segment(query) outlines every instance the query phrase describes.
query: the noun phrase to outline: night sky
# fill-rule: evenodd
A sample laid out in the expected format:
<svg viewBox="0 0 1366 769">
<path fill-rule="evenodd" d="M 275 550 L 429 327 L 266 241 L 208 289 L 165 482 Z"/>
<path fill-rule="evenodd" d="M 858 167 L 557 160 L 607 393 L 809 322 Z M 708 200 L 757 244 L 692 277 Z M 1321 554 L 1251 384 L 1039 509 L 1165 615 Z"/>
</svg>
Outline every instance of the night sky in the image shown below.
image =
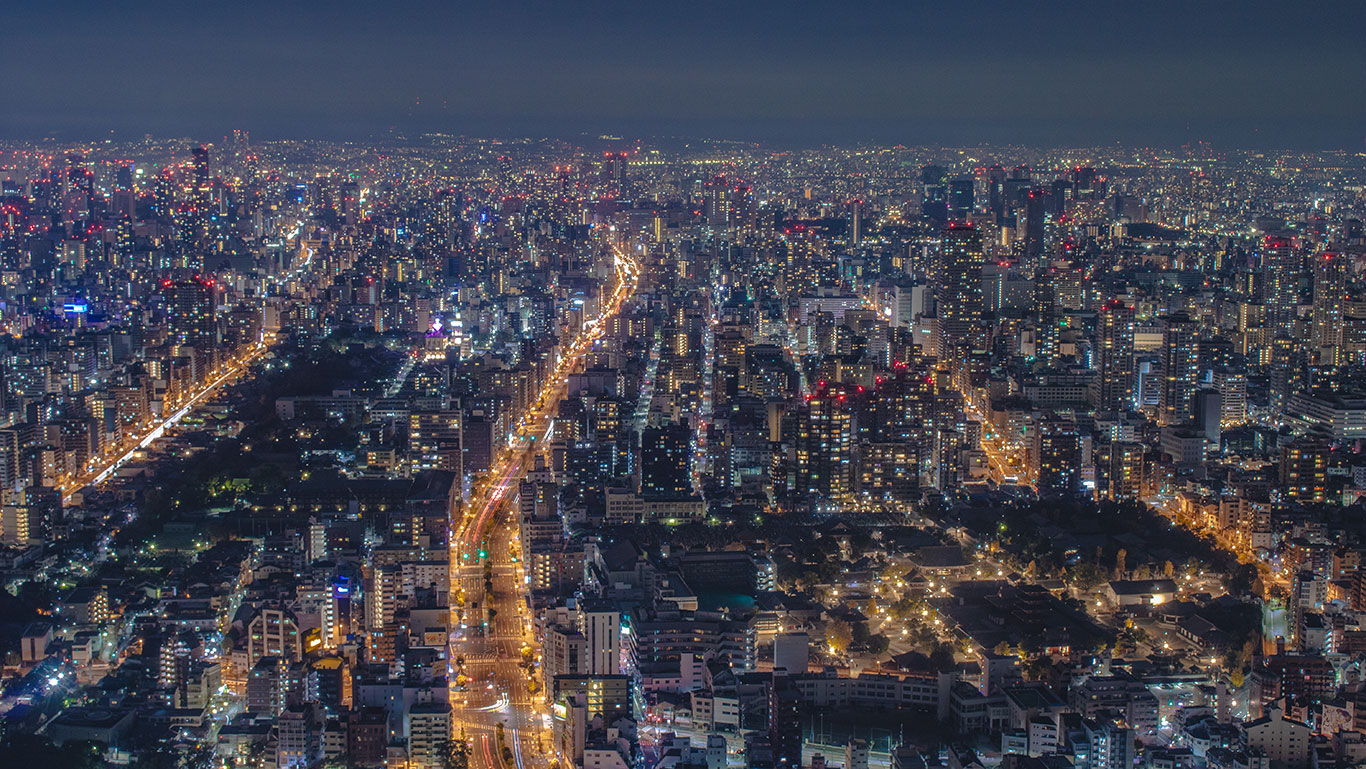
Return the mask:
<svg viewBox="0 0 1366 769">
<path fill-rule="evenodd" d="M 327 2 L 45 2 L 10 0 L 0 12 L 0 137 L 78 139 L 151 133 L 215 137 L 241 126 L 260 138 L 363 138 L 393 130 L 498 135 L 706 136 L 783 142 L 1028 143 L 1044 145 L 1130 143 L 1175 145 L 1199 139 L 1237 146 L 1366 149 L 1366 2 L 1167 1 L 1091 2 L 774 2 L 745 0 L 676 2 Z"/>
</svg>

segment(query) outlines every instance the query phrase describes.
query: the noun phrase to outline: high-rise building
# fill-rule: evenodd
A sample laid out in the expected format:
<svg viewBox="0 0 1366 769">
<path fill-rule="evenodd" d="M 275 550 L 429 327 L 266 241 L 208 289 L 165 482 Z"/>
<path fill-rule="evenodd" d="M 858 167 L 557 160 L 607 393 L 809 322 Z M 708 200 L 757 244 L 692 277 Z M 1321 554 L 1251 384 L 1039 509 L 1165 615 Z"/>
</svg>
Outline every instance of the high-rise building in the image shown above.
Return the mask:
<svg viewBox="0 0 1366 769">
<path fill-rule="evenodd" d="M 795 443 L 795 491 L 797 496 L 812 501 L 822 499 L 839 500 L 853 492 L 854 430 L 852 391 L 842 386 L 829 384 L 811 395 L 797 421 Z"/>
<path fill-rule="evenodd" d="M 1313 258 L 1314 275 L 1312 317 L 1313 347 L 1317 361 L 1323 365 L 1338 365 L 1345 362 L 1346 355 L 1343 350 L 1343 336 L 1344 304 L 1347 298 L 1346 291 L 1348 260 L 1341 255 L 1333 252 L 1325 252 Z"/>
<path fill-rule="evenodd" d="M 1302 502 L 1324 502 L 1327 498 L 1327 474 L 1331 448 L 1327 442 L 1307 437 L 1281 447 L 1279 461 L 1279 479 L 1282 493 L 1287 500 Z"/>
<path fill-rule="evenodd" d="M 443 470 L 455 473 L 458 478 L 462 472 L 462 413 L 460 409 L 439 409 L 435 410 L 414 410 L 409 415 L 408 435 L 409 447 L 409 465 L 412 470 Z"/>
<path fill-rule="evenodd" d="M 161 285 L 169 316 L 171 333 L 179 343 L 195 346 L 216 344 L 218 334 L 216 312 L 219 294 L 219 287 L 214 279 L 197 276 L 187 280 L 164 280 Z"/>
<path fill-rule="evenodd" d="M 1182 312 L 1167 318 L 1163 341 L 1163 385 L 1161 391 L 1161 419 L 1167 424 L 1180 424 L 1190 419 L 1193 412 L 1193 399 L 1198 380 L 1199 364 L 1197 344 L 1198 338 L 1198 326 L 1190 317 Z"/>
<path fill-rule="evenodd" d="M 252 617 L 247 628 L 247 651 L 248 665 L 253 666 L 264 657 L 273 657 L 288 661 L 301 659 L 303 652 L 299 624 L 293 613 L 287 609 L 280 607 L 263 607 Z"/>
<path fill-rule="evenodd" d="M 1298 306 L 1298 280 L 1302 270 L 1301 257 L 1291 238 L 1279 235 L 1266 235 L 1263 240 L 1260 253 L 1263 276 L 1263 302 L 1267 307 L 1272 326 L 1277 333 L 1286 334 L 1291 333 Z"/>
<path fill-rule="evenodd" d="M 1107 476 L 1108 486 L 1108 496 L 1113 499 L 1136 499 L 1144 496 L 1145 486 L 1145 448 L 1141 443 L 1114 441 L 1109 445 L 1108 470 Z"/>
<path fill-rule="evenodd" d="M 212 195 L 209 166 L 209 149 L 203 145 L 192 149 L 192 177 L 191 203 L 187 222 L 192 235 L 197 238 L 204 237 L 207 233 L 207 228 Z"/>
<path fill-rule="evenodd" d="M 279 714 L 276 766 L 282 769 L 303 769 L 319 765 L 323 757 L 323 746 L 322 742 L 324 727 L 322 710 L 311 703 L 287 707 Z"/>
<path fill-rule="evenodd" d="M 665 496 L 680 496 L 692 493 L 690 469 L 692 434 L 687 419 L 677 423 L 672 423 L 656 427 L 649 427 L 642 431 L 641 440 L 640 490 L 642 494 Z"/>
<path fill-rule="evenodd" d="M 554 682 L 557 677 L 582 674 L 584 670 L 586 654 L 586 639 L 577 629 L 557 624 L 546 627 L 542 648 L 542 657 L 543 689 L 545 697 L 550 698 L 554 697 Z"/>
<path fill-rule="evenodd" d="M 1101 307 L 1098 317 L 1099 331 L 1099 350 L 1097 356 L 1097 366 L 1099 370 L 1100 408 L 1107 411 L 1125 412 L 1133 407 L 1134 382 L 1134 309 L 1120 300 L 1112 300 Z"/>
<path fill-rule="evenodd" d="M 952 179 L 949 183 L 948 196 L 949 213 L 952 219 L 960 221 L 965 220 L 972 214 L 975 206 L 975 180 L 969 175 Z"/>
<path fill-rule="evenodd" d="M 1029 189 L 1023 196 L 1023 219 L 1022 258 L 1027 265 L 1033 265 L 1044 255 L 1045 221 L 1048 193 L 1044 188 Z"/>
<path fill-rule="evenodd" d="M 964 343 L 979 345 L 978 333 L 983 313 L 982 276 L 985 259 L 981 235 L 975 227 L 967 224 L 953 223 L 944 231 L 935 278 L 937 310 L 944 341 L 944 352 Z"/>
<path fill-rule="evenodd" d="M 777 769 L 795 769 L 802 766 L 803 730 L 801 702 L 802 697 L 793 680 L 785 674 L 775 673 L 769 686 L 768 719 L 768 735 L 773 754 L 773 766 Z"/>
<path fill-rule="evenodd" d="M 622 619 L 620 611 L 610 603 L 596 603 L 588 602 L 579 613 L 580 634 L 584 637 L 585 657 L 584 672 L 590 675 L 616 675 L 621 673 L 622 661 Z"/>
<path fill-rule="evenodd" d="M 1040 496 L 1067 497 L 1076 496 L 1081 490 L 1081 438 L 1075 421 L 1058 417 L 1049 417 L 1040 421 L 1032 436 L 1029 455 L 1036 477 L 1036 485 Z"/>
<path fill-rule="evenodd" d="M 1006 171 L 1000 164 L 994 164 L 987 170 L 987 180 L 988 206 L 998 226 L 1005 218 L 1005 191 Z"/>
<path fill-rule="evenodd" d="M 1226 428 L 1244 424 L 1247 419 L 1247 377 L 1242 371 L 1216 370 L 1213 375 L 1213 387 L 1221 396 L 1221 425 Z"/>
</svg>

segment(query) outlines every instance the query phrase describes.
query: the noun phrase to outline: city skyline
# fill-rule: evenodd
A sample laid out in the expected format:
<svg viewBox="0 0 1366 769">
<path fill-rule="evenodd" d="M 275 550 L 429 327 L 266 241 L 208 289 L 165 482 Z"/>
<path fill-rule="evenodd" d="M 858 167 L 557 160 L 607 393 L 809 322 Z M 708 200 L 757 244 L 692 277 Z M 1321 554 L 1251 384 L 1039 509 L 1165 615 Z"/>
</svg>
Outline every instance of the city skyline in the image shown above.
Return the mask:
<svg viewBox="0 0 1366 769">
<path fill-rule="evenodd" d="M 0 10 L 0 502 L 0 766 L 76 769 L 1366 769 L 1366 99 L 1366 3 L 1018 3 L 543 2 L 53 2 Z"/>
</svg>

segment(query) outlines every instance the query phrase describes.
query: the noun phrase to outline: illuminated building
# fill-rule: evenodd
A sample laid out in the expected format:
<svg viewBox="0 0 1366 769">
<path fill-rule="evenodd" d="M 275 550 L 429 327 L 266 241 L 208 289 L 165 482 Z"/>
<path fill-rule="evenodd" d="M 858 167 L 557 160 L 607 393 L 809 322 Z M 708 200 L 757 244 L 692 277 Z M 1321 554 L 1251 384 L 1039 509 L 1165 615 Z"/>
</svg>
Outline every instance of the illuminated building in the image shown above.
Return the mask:
<svg viewBox="0 0 1366 769">
<path fill-rule="evenodd" d="M 433 470 L 446 470 L 459 475 L 462 471 L 462 431 L 461 427 L 462 413 L 457 409 L 428 410 L 410 412 L 408 424 L 409 464 L 412 471 Z"/>
<path fill-rule="evenodd" d="M 689 470 L 691 461 L 691 445 L 692 433 L 685 419 L 681 422 L 647 428 L 641 432 L 641 457 L 640 490 L 642 495 L 676 496 L 690 494 L 693 488 Z"/>
<path fill-rule="evenodd" d="M 1110 444 L 1108 462 L 1108 496 L 1112 499 L 1138 499 L 1145 495 L 1145 447 L 1137 443 L 1115 441 Z"/>
<path fill-rule="evenodd" d="M 954 223 L 948 226 L 944 233 L 935 278 L 937 311 L 943 336 L 943 351 L 951 350 L 964 343 L 979 345 L 978 331 L 983 312 L 982 275 L 985 258 L 980 233 L 970 225 Z"/>
<path fill-rule="evenodd" d="M 1190 419 L 1193 413 L 1193 402 L 1199 371 L 1199 363 L 1197 349 L 1198 325 L 1185 314 L 1178 313 L 1167 319 L 1163 341 L 1163 375 L 1160 405 L 1160 414 L 1165 424 L 1179 424 Z"/>
<path fill-rule="evenodd" d="M 1324 441 L 1302 439 L 1281 448 L 1279 460 L 1279 478 L 1281 492 L 1287 500 L 1302 502 L 1324 502 L 1327 497 L 1327 476 L 1331 447 Z"/>
<path fill-rule="evenodd" d="M 1097 358 L 1100 380 L 1100 409 L 1108 411 L 1124 412 L 1132 408 L 1134 383 L 1134 314 L 1132 308 L 1117 300 L 1112 300 L 1101 307 L 1098 317 L 1100 347 Z"/>
<path fill-rule="evenodd" d="M 1302 267 L 1302 260 L 1291 238 L 1278 235 L 1268 235 L 1263 238 L 1260 254 L 1263 277 L 1263 301 L 1267 308 L 1272 326 L 1278 333 L 1290 334 L 1298 305 L 1298 280 Z"/>
<path fill-rule="evenodd" d="M 196 277 L 188 280 L 162 281 L 162 289 L 169 315 L 171 332 L 179 343 L 190 345 L 214 345 L 217 341 L 217 326 L 216 311 L 219 288 L 212 278 Z"/>
<path fill-rule="evenodd" d="M 303 655 L 303 646 L 298 623 L 293 613 L 286 608 L 261 608 L 250 621 L 247 627 L 247 664 L 254 667 L 262 658 L 273 657 L 288 660 L 300 660 Z"/>
<path fill-rule="evenodd" d="M 1346 362 L 1343 346 L 1344 303 L 1347 297 L 1347 280 L 1348 260 L 1339 254 L 1327 252 L 1313 258 L 1314 276 L 1312 319 L 1313 347 L 1316 358 L 1321 365 L 1338 365 Z"/>
<path fill-rule="evenodd" d="M 447 748 L 451 739 L 452 719 L 452 707 L 446 702 L 417 703 L 409 708 L 408 769 L 440 769 L 448 764 Z"/>
<path fill-rule="evenodd" d="M 862 495 L 876 497 L 889 496 L 895 500 L 909 501 L 916 492 L 919 484 L 919 460 L 915 446 L 900 442 L 866 442 L 860 447 L 859 468 L 859 490 Z"/>
<path fill-rule="evenodd" d="M 1040 421 L 1036 430 L 1031 437 L 1029 456 L 1036 479 L 1036 485 L 1040 496 L 1075 496 L 1080 492 L 1082 463 L 1080 435 L 1075 422 L 1057 417 L 1049 417 Z"/>
<path fill-rule="evenodd" d="M 829 385 L 812 394 L 798 420 L 796 437 L 795 488 L 797 495 L 815 501 L 820 499 L 839 500 L 852 493 L 854 483 L 853 460 L 854 419 L 851 389 L 840 385 Z"/>
</svg>

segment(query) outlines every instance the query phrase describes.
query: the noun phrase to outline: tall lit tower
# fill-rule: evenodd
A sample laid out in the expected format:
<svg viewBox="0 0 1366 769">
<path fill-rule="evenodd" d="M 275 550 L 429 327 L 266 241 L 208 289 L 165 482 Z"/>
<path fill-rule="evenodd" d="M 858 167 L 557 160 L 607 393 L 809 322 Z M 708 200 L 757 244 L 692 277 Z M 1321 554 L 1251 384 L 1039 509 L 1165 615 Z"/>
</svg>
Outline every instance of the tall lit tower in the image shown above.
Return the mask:
<svg viewBox="0 0 1366 769">
<path fill-rule="evenodd" d="M 1319 364 L 1334 365 L 1342 364 L 1343 316 L 1343 307 L 1346 296 L 1346 261 L 1339 253 L 1325 252 L 1313 259 L 1314 280 L 1312 313 L 1313 331 L 1313 345 Z"/>
<path fill-rule="evenodd" d="M 821 389 L 812 395 L 807 404 L 805 418 L 800 420 L 797 427 L 796 488 L 798 494 L 818 499 L 841 499 L 853 491 L 853 456 L 854 430 L 852 394 L 843 386 L 833 385 Z"/>
<path fill-rule="evenodd" d="M 176 281 L 166 280 L 161 284 L 170 318 L 170 330 L 178 343 L 190 345 L 213 344 L 216 340 L 216 299 L 218 287 L 213 279 L 198 277 L 192 279 Z"/>
<path fill-rule="evenodd" d="M 953 223 L 944 231 L 935 278 L 938 314 L 946 346 L 952 348 L 963 342 L 978 343 L 976 336 L 983 312 L 982 275 L 985 260 L 981 236 L 976 228 L 967 224 Z"/>
<path fill-rule="evenodd" d="M 1268 309 L 1272 327 L 1276 332 L 1290 337 L 1298 303 L 1297 286 L 1302 264 L 1291 238 L 1277 235 L 1267 235 L 1263 241 L 1261 252 L 1261 264 L 1264 276 L 1264 302 Z"/>
<path fill-rule="evenodd" d="M 1178 313 L 1167 320 L 1164 336 L 1163 356 L 1164 360 L 1163 383 L 1161 394 L 1162 419 L 1167 424 L 1178 424 L 1188 421 L 1192 415 L 1193 401 L 1199 372 L 1197 343 L 1198 339 L 1198 325 L 1184 313 Z"/>
<path fill-rule="evenodd" d="M 1100 380 L 1100 406 L 1102 410 L 1122 412 L 1132 408 L 1134 381 L 1134 309 L 1115 298 L 1101 307 L 1098 320 L 1099 330 L 1099 347 L 1097 364 Z"/>
</svg>

